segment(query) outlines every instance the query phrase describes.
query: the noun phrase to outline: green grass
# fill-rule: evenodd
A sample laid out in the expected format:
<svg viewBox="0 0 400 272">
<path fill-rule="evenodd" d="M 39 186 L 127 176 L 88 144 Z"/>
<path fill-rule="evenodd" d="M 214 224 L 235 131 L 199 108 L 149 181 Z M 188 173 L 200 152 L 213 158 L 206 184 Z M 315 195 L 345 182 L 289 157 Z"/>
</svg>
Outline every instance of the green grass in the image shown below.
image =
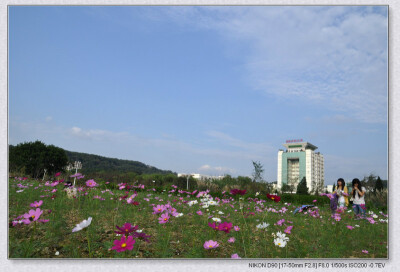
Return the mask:
<svg viewBox="0 0 400 272">
<path fill-rule="evenodd" d="M 9 258 L 89 258 L 88 235 L 89 234 L 91 258 L 228 258 L 235 253 L 244 258 L 387 258 L 387 224 L 378 221 L 386 218 L 376 210 L 372 211 L 378 216 L 374 225 L 366 220 L 355 220 L 352 213 L 345 212 L 339 222 L 332 220 L 328 205 L 324 203 L 318 208 L 321 217 L 315 218 L 307 214 L 299 213 L 293 215 L 293 210 L 298 206 L 272 202 L 268 200 L 260 204 L 246 200 L 242 201 L 244 205 L 241 211 L 238 200 L 233 200 L 229 203 L 211 206 L 207 209 L 202 208 L 197 204 L 190 206 L 182 202 L 189 200 L 201 200 L 194 194 L 188 198 L 186 193 L 153 192 L 151 187 L 138 191 L 138 195 L 134 200 L 140 202 L 138 206 L 130 205 L 119 197 L 126 195 L 124 190 L 112 190 L 113 195 L 108 192 L 104 192 L 106 184 L 99 184 L 99 187 L 90 189 L 81 184 L 84 189 L 76 199 L 69 199 L 61 184 L 55 187 L 58 191 L 52 194 L 53 187 L 45 186 L 43 182 L 31 180 L 17 181 L 9 179 Z M 113 241 L 120 238 L 114 233 L 116 225 L 122 225 L 126 222 L 136 225 L 152 238 L 150 244 L 137 239 L 132 251 L 118 252 L 109 249 L 113 246 Z M 29 204 L 43 199 L 41 219 L 50 219 L 48 223 L 38 223 L 12 225 L 12 221 L 18 216 L 28 212 L 31 208 Z M 180 213 L 185 214 L 180 217 L 171 217 L 167 224 L 158 224 L 159 215 L 153 214 L 152 204 L 165 204 L 169 202 Z M 216 217 L 240 227 L 239 231 L 232 230 L 228 233 L 213 230 L 208 224 L 211 220 L 208 216 Z M 290 234 L 286 234 L 290 239 L 284 249 L 274 245 L 274 233 L 284 231 L 287 226 L 294 226 Z M 90 216 L 93 218 L 91 225 L 83 230 L 72 233 L 74 226 Z M 205 250 L 202 245 L 209 240 L 217 241 L 221 245 L 217 249 Z M 263 222 L 271 224 L 266 230 L 257 230 L 256 225 Z M 17 184 L 27 185 L 23 192 L 18 193 Z M 282 226 L 275 225 L 279 219 L 286 219 Z M 281 213 L 270 210 L 278 211 L 284 207 L 288 208 L 286 212 Z M 234 244 L 226 241 L 231 237 L 235 238 Z M 106 200 L 93 199 L 97 195 Z M 347 229 L 347 225 L 356 227 L 352 230 Z M 204 215 L 196 214 L 200 209 Z M 223 199 L 231 198 L 228 193 Z M 367 249 L 368 255 L 361 251 Z M 258 212 L 256 206 L 263 211 Z M 134 192 L 130 190 L 129 197 Z"/>
</svg>

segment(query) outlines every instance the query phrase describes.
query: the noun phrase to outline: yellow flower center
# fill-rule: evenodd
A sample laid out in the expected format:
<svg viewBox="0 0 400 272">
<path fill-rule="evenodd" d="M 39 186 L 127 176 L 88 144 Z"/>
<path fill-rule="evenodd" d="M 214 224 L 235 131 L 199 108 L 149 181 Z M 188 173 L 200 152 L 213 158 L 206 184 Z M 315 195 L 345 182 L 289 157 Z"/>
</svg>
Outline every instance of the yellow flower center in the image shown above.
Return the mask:
<svg viewBox="0 0 400 272">
<path fill-rule="evenodd" d="M 164 221 L 167 221 L 169 219 L 165 218 L 164 217 Z"/>
<path fill-rule="evenodd" d="M 209 245 L 209 248 L 212 248 L 212 245 Z"/>
<path fill-rule="evenodd" d="M 161 211 L 161 209 L 158 209 L 158 211 Z"/>
<path fill-rule="evenodd" d="M 282 243 L 278 243 L 279 247 L 281 244 Z"/>
<path fill-rule="evenodd" d="M 127 246 L 126 243 L 124 243 L 120 246 L 123 248 L 125 248 Z"/>
<path fill-rule="evenodd" d="M 272 201 L 274 198 L 275 197 L 271 197 Z"/>
</svg>

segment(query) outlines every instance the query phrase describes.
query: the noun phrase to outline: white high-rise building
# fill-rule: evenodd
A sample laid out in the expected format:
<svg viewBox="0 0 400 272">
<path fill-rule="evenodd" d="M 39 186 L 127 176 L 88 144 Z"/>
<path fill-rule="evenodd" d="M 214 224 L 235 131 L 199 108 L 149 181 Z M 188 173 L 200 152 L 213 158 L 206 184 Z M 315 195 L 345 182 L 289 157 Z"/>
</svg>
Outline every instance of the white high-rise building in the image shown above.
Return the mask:
<svg viewBox="0 0 400 272">
<path fill-rule="evenodd" d="M 312 192 L 318 189 L 318 191 L 322 192 L 324 185 L 324 160 L 323 155 L 314 151 L 318 148 L 310 143 L 299 140 L 291 140 L 282 145 L 286 147 L 286 150 L 279 150 L 278 155 L 277 187 L 281 189 L 284 184 L 292 185 L 295 192 L 299 182 L 305 177 L 309 191 Z"/>
</svg>

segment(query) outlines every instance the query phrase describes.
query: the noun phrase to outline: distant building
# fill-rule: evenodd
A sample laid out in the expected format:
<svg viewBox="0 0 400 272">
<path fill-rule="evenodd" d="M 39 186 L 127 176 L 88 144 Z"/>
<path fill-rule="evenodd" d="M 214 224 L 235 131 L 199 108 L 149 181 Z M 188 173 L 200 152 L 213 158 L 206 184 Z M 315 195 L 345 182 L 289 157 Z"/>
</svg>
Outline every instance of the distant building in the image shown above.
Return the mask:
<svg viewBox="0 0 400 272">
<path fill-rule="evenodd" d="M 191 176 L 195 179 L 200 180 L 207 180 L 218 179 L 222 179 L 225 177 L 223 176 L 216 176 L 204 175 L 196 173 L 188 174 L 182 173 L 178 173 L 177 177 L 184 177 Z"/>
<path fill-rule="evenodd" d="M 324 189 L 324 160 L 323 155 L 314 151 L 318 148 L 310 143 L 299 140 L 286 141 L 286 144 L 282 145 L 286 147 L 286 150 L 279 150 L 278 155 L 277 186 L 280 190 L 285 183 L 292 186 L 295 191 L 298 184 L 305 176 L 309 193 L 317 188 Z"/>
</svg>

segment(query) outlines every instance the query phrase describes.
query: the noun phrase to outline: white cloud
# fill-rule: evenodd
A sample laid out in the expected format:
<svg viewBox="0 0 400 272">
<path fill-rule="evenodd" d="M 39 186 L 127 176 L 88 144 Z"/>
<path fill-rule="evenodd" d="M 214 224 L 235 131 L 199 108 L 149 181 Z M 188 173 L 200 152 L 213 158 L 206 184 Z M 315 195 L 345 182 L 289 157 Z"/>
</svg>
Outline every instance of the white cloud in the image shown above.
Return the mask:
<svg viewBox="0 0 400 272">
<path fill-rule="evenodd" d="M 227 167 L 217 166 L 211 166 L 207 164 L 205 164 L 198 168 L 198 170 L 202 173 L 200 174 L 211 175 L 220 175 L 229 174 L 233 175 L 237 173 L 237 172 L 235 169 Z"/>
<path fill-rule="evenodd" d="M 385 8 L 381 7 L 379 12 L 371 8 L 340 6 L 250 7 L 241 7 L 174 7 L 156 10 L 152 16 L 147 13 L 147 18 L 162 20 L 172 20 L 179 24 L 201 29 L 216 31 L 226 40 L 227 51 L 229 55 L 242 61 L 246 80 L 253 88 L 267 94 L 294 100 L 309 106 L 321 106 L 337 112 L 352 116 L 363 122 L 372 123 L 387 123 L 387 33 L 388 29 Z"/>
<path fill-rule="evenodd" d="M 51 121 L 53 118 L 50 116 L 48 116 L 44 119 L 48 122 Z"/>
</svg>

